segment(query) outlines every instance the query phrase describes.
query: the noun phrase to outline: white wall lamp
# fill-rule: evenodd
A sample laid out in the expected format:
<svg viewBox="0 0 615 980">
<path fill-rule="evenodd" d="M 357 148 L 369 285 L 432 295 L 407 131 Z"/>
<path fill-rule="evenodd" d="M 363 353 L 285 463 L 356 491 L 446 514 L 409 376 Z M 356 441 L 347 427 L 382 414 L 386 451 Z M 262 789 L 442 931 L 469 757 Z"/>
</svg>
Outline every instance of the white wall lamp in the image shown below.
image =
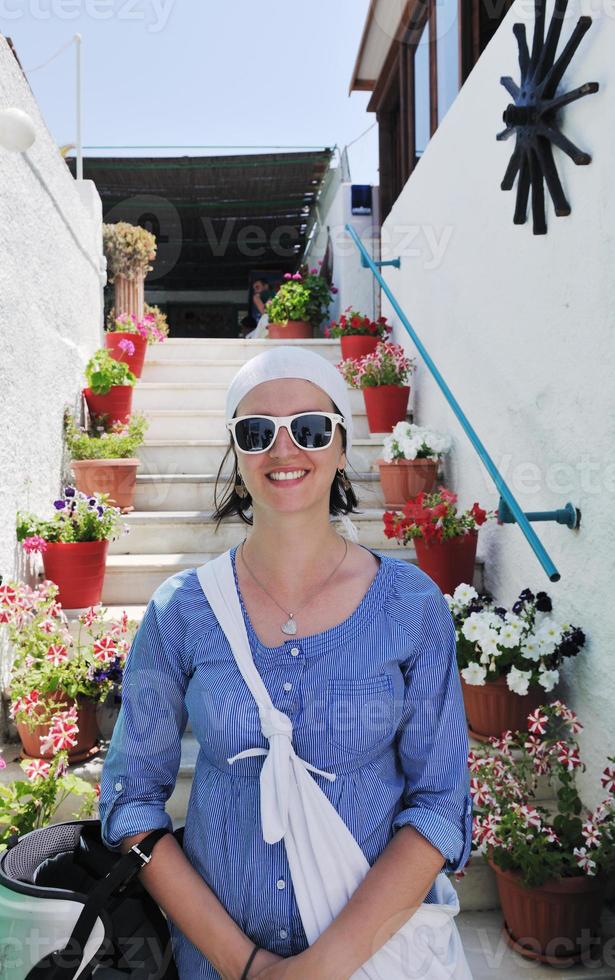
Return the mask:
<svg viewBox="0 0 615 980">
<path fill-rule="evenodd" d="M 12 107 L 0 110 L 0 146 L 8 151 L 24 153 L 31 147 L 36 138 L 36 131 L 33 121 L 27 113 L 19 108 Z"/>
</svg>

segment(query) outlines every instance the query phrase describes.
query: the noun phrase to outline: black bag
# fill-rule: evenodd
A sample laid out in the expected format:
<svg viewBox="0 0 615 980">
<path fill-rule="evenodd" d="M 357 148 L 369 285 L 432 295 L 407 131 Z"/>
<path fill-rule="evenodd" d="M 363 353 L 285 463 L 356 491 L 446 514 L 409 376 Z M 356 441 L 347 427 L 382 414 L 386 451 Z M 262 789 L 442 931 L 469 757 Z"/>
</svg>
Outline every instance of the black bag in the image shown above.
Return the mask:
<svg viewBox="0 0 615 980">
<path fill-rule="evenodd" d="M 48 953 L 25 973 L 23 980 L 72 980 L 83 961 L 85 945 L 97 920 L 103 922 L 104 939 L 78 977 L 82 980 L 179 980 L 172 953 L 171 938 L 166 918 L 157 904 L 138 880 L 138 874 L 148 861 L 155 843 L 169 831 L 154 830 L 126 854 L 110 851 L 102 841 L 100 820 L 85 820 L 50 825 L 9 840 L 7 849 L 0 858 L 0 888 L 18 892 L 43 901 L 68 899 L 83 905 L 68 942 L 60 940 L 54 952 Z M 182 847 L 184 827 L 173 832 L 176 839 Z"/>
</svg>

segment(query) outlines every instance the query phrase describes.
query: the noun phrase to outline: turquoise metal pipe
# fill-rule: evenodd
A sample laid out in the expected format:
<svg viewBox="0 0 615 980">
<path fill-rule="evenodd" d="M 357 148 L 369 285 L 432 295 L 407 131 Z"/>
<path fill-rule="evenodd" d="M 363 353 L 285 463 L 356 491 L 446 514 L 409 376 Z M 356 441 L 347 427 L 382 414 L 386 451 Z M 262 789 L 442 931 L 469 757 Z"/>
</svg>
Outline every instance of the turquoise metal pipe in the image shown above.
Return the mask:
<svg viewBox="0 0 615 980">
<path fill-rule="evenodd" d="M 501 475 L 483 444 L 421 341 L 356 231 L 351 225 L 347 223 L 346 230 L 357 247 L 365 265 L 372 271 L 393 308 L 448 402 L 469 439 L 492 479 L 499 493 L 506 503 L 548 577 L 554 583 L 562 577 L 532 527 L 527 517 Z"/>
</svg>

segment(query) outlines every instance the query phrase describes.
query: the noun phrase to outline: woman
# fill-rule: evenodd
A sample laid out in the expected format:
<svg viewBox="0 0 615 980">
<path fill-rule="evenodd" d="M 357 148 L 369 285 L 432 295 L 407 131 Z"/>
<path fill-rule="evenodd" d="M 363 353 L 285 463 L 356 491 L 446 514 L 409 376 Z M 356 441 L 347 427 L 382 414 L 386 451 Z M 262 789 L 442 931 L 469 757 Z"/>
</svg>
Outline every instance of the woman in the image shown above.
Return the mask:
<svg viewBox="0 0 615 980">
<path fill-rule="evenodd" d="M 455 656 L 455 630 L 445 599 L 430 578 L 412 565 L 348 542 L 339 535 L 329 515 L 354 510 L 356 499 L 345 474 L 346 454 L 353 438 L 348 392 L 337 370 L 317 354 L 281 346 L 257 356 L 242 367 L 229 388 L 226 407 L 235 465 L 231 487 L 217 511 L 219 518 L 237 515 L 254 525 L 247 539 L 229 554 L 254 663 L 276 708 L 290 718 L 296 754 L 320 772 L 312 776 L 356 839 L 371 868 L 346 905 L 314 943 L 308 944 L 294 893 L 283 841 L 268 845 L 262 837 L 259 789 L 262 755 L 244 756 L 255 745 L 266 747 L 255 701 L 239 672 L 227 639 L 205 598 L 196 569 L 182 572 L 162 583 L 150 601 L 126 664 L 122 706 L 103 771 L 100 806 L 105 844 L 124 851 L 155 827 L 172 827 L 163 805 L 172 791 L 179 766 L 181 738 L 188 716 L 200 745 L 181 849 L 172 834 L 161 838 L 140 878 L 170 919 L 174 953 L 181 979 L 258 977 L 264 980 L 350 977 L 409 919 L 420 904 L 438 901 L 435 882 L 440 871 L 461 869 L 470 852 L 472 810 L 467 765 L 467 734 Z"/>
</svg>

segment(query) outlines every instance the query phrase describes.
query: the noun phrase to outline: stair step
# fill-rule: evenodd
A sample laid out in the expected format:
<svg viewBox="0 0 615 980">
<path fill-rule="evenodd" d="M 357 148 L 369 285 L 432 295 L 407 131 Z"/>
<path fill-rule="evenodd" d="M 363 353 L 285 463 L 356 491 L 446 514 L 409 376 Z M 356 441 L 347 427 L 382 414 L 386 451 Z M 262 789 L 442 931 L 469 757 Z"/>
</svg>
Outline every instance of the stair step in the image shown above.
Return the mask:
<svg viewBox="0 0 615 980">
<path fill-rule="evenodd" d="M 226 439 L 184 439 L 158 440 L 146 439 L 139 451 L 141 473 L 197 473 L 217 471 L 230 445 Z M 348 455 L 349 466 L 358 471 L 369 471 L 377 459 L 382 456 L 384 435 L 375 435 L 370 437 L 355 439 Z"/>
<path fill-rule="evenodd" d="M 233 338 L 171 338 L 161 344 L 149 347 L 146 363 L 151 360 L 162 361 L 185 360 L 192 358 L 218 360 L 241 360 L 245 362 L 260 353 L 278 346 L 290 346 L 310 350 L 335 363 L 341 360 L 341 348 L 339 340 L 322 338 L 310 340 L 265 340 Z"/>
<path fill-rule="evenodd" d="M 210 381 L 228 384 L 243 365 L 246 359 L 199 359 L 193 358 L 168 360 L 150 358 L 144 364 L 142 378 L 144 382 L 155 382 L 196 383 Z"/>
<path fill-rule="evenodd" d="M 493 980 L 497 975 L 504 980 L 547 980 L 555 974 L 554 968 L 535 963 L 521 956 L 508 947 L 502 932 L 503 922 L 501 912 L 496 910 L 486 912 L 462 911 L 456 919 L 473 980 Z M 613 954 L 613 943 L 610 939 L 610 955 L 604 957 L 610 963 L 600 965 L 600 954 L 592 950 L 592 959 L 585 967 L 582 963 L 568 968 L 562 975 L 568 980 L 613 980 L 615 973 Z M 609 916 L 607 912 L 603 916 L 603 928 L 605 937 L 611 933 L 612 925 Z"/>
<path fill-rule="evenodd" d="M 124 522 L 129 529 L 129 533 L 110 543 L 109 554 L 121 555 L 158 553 L 164 551 L 179 553 L 224 551 L 241 542 L 246 535 L 246 525 L 239 520 L 223 522 L 217 530 L 211 511 L 145 511 L 125 515 Z M 359 543 L 377 549 L 388 549 L 391 545 L 383 532 L 383 509 L 366 509 L 351 516 L 359 537 Z"/>
<path fill-rule="evenodd" d="M 156 474 L 138 473 L 134 507 L 139 511 L 158 511 L 163 510 L 186 511 L 214 510 L 214 492 L 216 476 L 212 473 L 178 474 Z M 374 472 L 361 472 L 355 473 L 349 469 L 349 474 L 358 497 L 360 505 L 366 507 L 384 507 L 381 487 L 378 474 Z"/>
<path fill-rule="evenodd" d="M 173 380 L 163 381 L 149 381 L 144 378 L 135 386 L 133 394 L 133 410 L 186 410 L 190 409 L 203 410 L 213 409 L 222 411 L 225 407 L 226 393 L 228 389 L 228 383 L 213 379 L 189 382 Z M 350 406 L 353 415 L 365 414 L 365 404 L 362 390 L 349 389 Z"/>
<path fill-rule="evenodd" d="M 147 438 L 153 440 L 201 439 L 205 433 L 209 438 L 224 440 L 229 438 L 224 410 L 220 409 L 178 409 L 172 410 L 168 409 L 154 410 L 148 409 L 147 414 L 148 423 Z M 353 416 L 354 438 L 369 438 L 369 430 L 366 413 Z"/>
</svg>

